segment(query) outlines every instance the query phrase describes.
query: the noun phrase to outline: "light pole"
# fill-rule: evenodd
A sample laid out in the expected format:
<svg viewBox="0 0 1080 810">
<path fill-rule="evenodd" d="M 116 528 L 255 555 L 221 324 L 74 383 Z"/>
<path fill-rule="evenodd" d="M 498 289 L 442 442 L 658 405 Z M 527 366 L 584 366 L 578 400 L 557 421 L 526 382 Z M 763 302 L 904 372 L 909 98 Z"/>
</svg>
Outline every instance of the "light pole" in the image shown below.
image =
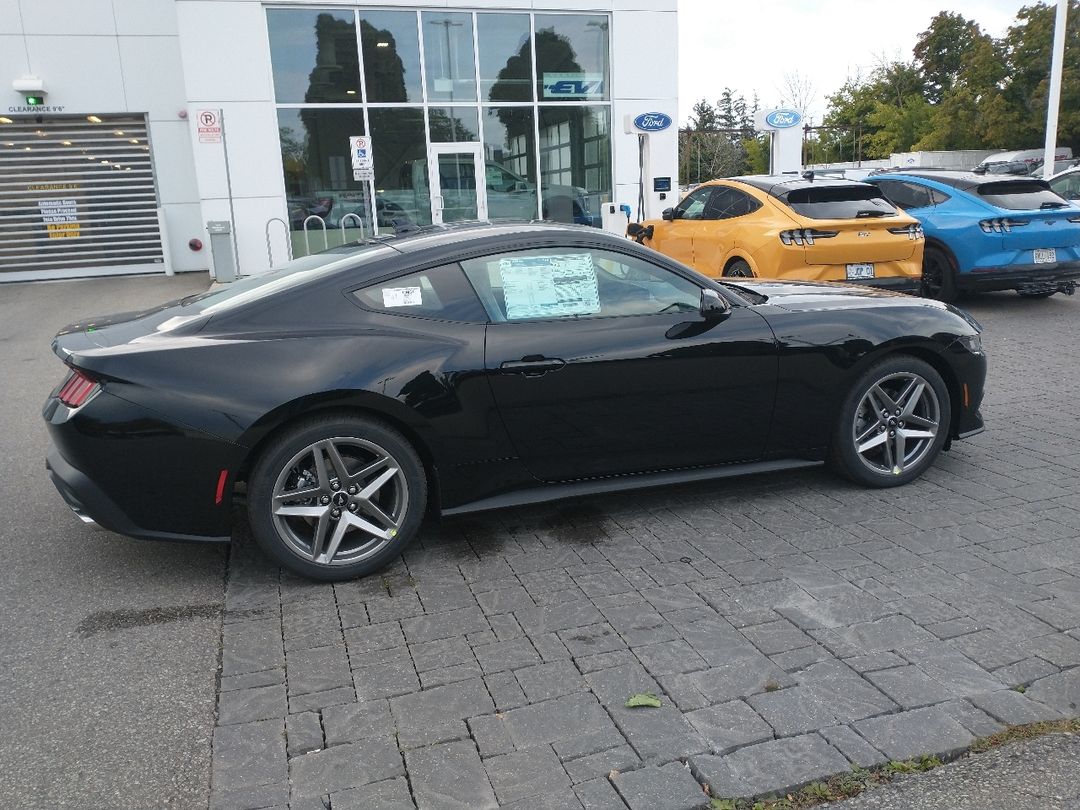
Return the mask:
<svg viewBox="0 0 1080 810">
<path fill-rule="evenodd" d="M 1050 77 L 1050 81 L 1044 151 L 1043 177 L 1048 178 L 1054 173 L 1057 133 L 1066 27 L 1069 0 L 1058 0 Z"/>
</svg>

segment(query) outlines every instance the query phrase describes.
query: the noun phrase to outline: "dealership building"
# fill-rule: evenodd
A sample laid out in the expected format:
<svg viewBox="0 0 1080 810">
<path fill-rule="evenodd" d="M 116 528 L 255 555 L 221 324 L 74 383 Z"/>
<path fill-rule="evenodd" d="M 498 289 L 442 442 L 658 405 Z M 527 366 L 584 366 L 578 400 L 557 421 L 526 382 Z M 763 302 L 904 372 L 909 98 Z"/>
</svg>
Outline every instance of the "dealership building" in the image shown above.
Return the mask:
<svg viewBox="0 0 1080 810">
<path fill-rule="evenodd" d="M 676 0 L 443 0 L 426 4 L 219 0 L 0 0 L 0 281 L 207 270 L 221 277 L 262 272 L 288 259 L 363 236 L 440 222 L 492 218 L 540 218 L 600 227 L 624 203 L 634 216 L 655 216 L 671 203 L 670 178 L 677 177 Z"/>
</svg>

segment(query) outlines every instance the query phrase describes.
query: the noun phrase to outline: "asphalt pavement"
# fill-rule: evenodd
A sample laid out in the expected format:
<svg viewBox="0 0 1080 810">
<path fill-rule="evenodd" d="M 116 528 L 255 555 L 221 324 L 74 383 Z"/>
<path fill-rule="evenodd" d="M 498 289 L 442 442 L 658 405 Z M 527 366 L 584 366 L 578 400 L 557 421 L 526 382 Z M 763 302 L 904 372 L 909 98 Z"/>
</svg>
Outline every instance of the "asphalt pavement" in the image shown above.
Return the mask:
<svg viewBox="0 0 1080 810">
<path fill-rule="evenodd" d="M 68 510 L 48 479 L 43 461 L 49 440 L 39 411 L 51 389 L 62 379 L 65 369 L 50 348 L 50 338 L 62 325 L 88 316 L 145 307 L 207 288 L 210 279 L 197 274 L 173 277 L 118 278 L 56 283 L 0 285 L 0 383 L 3 401 L 0 486 L 0 729 L 0 807 L 14 808 L 191 808 L 207 806 L 227 550 L 221 547 L 144 543 L 88 528 Z"/>
</svg>

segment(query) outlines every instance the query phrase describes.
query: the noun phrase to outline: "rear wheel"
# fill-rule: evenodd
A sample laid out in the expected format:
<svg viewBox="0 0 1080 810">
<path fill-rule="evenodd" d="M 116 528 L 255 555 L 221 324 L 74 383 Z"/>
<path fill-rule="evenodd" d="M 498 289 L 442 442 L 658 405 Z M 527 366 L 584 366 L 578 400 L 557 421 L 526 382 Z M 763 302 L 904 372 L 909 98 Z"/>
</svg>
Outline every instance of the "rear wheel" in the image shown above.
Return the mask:
<svg viewBox="0 0 1080 810">
<path fill-rule="evenodd" d="M 344 416 L 327 416 L 306 420 L 289 429 L 266 448 L 254 468 L 249 483 L 248 512 L 253 533 L 261 548 L 288 569 L 312 578 L 330 581 L 345 580 L 377 571 L 402 552 L 418 531 L 426 508 L 427 490 L 424 468 L 414 449 L 400 433 L 378 421 Z"/>
<path fill-rule="evenodd" d="M 948 436 L 951 408 L 948 390 L 938 372 L 925 362 L 913 357 L 903 355 L 883 360 L 865 372 L 853 386 L 845 401 L 834 433 L 831 457 L 832 465 L 842 474 L 855 482 L 874 487 L 890 487 L 907 483 L 918 477 L 932 464 Z"/>
<path fill-rule="evenodd" d="M 945 302 L 952 302 L 956 297 L 956 272 L 951 259 L 944 251 L 935 247 L 927 246 L 924 251 L 922 292 L 923 296 Z"/>
<path fill-rule="evenodd" d="M 724 277 L 747 278 L 753 278 L 754 274 L 749 264 L 744 260 L 740 259 L 736 259 L 729 264 L 725 269 L 723 273 Z"/>
</svg>

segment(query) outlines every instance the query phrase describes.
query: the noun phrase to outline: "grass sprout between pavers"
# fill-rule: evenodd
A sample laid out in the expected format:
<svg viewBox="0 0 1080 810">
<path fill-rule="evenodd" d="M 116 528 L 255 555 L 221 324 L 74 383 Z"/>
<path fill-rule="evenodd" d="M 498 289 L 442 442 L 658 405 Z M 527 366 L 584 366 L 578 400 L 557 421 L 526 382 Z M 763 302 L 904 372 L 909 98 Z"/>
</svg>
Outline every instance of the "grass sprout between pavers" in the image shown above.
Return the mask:
<svg viewBox="0 0 1080 810">
<path fill-rule="evenodd" d="M 798 790 L 785 795 L 754 799 L 711 798 L 709 810 L 803 810 L 832 802 L 855 797 L 866 791 L 888 783 L 898 775 L 918 773 L 936 769 L 945 763 L 938 756 L 924 755 L 903 761 L 894 761 L 869 769 L 856 766 L 850 772 L 836 775 L 826 780 L 814 782 Z M 1080 718 L 1037 722 L 1011 726 L 998 733 L 976 739 L 967 751 L 956 758 L 985 752 L 1008 743 L 1056 733 L 1080 733 Z"/>
</svg>

